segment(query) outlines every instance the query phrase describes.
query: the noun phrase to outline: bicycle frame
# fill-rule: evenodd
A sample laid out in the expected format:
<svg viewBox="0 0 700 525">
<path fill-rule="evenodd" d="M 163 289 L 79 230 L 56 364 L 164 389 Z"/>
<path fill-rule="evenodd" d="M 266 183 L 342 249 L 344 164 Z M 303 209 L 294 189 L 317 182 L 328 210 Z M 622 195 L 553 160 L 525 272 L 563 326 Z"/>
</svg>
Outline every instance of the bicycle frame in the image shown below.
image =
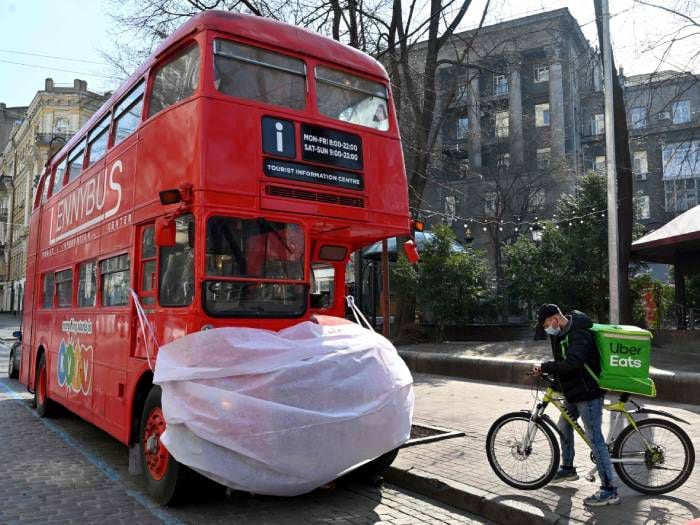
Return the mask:
<svg viewBox="0 0 700 525">
<path fill-rule="evenodd" d="M 542 401 L 537 404 L 535 411 L 531 413 L 530 421 L 523 444 L 524 448 L 528 449 L 534 439 L 536 431 L 536 422 L 541 420 L 555 429 L 557 433 L 561 435 L 560 430 L 545 413 L 546 408 L 550 403 L 557 408 L 561 415 L 583 440 L 588 447 L 592 449 L 592 445 L 584 430 L 568 412 L 562 402 L 563 398 L 561 394 L 549 386 L 544 393 Z M 625 401 L 614 402 L 603 406 L 605 410 L 615 413 L 606 441 L 608 445 L 614 441 L 616 428 L 620 417 L 624 416 L 638 433 L 642 440 L 646 449 L 652 451 L 651 446 L 643 434 L 639 432 L 635 421 L 631 414 L 643 412 L 652 413 L 657 412 L 640 409 L 631 413 L 625 407 Z M 611 463 L 641 464 L 645 462 L 645 458 L 628 458 L 624 459 L 611 457 Z"/>
</svg>

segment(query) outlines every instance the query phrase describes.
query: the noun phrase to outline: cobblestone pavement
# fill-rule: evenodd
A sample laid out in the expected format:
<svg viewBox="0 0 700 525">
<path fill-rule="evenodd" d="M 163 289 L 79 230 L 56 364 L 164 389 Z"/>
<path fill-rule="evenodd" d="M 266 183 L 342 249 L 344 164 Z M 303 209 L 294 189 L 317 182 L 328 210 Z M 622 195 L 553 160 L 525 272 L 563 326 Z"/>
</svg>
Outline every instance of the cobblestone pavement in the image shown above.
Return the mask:
<svg viewBox="0 0 700 525">
<path fill-rule="evenodd" d="M 29 395 L 21 384 L 6 377 L 7 349 L 0 347 L 0 479 L 0 524 L 91 523 L 107 524 L 193 523 L 280 524 L 293 523 L 297 525 L 309 523 L 350 524 L 367 523 L 400 524 L 485 523 L 478 518 L 389 485 L 379 488 L 356 484 L 349 485 L 333 490 L 320 490 L 304 496 L 291 498 L 255 497 L 237 493 L 227 496 L 221 488 L 183 507 L 173 508 L 158 507 L 143 493 L 140 478 L 128 475 L 128 460 L 126 447 L 96 428 L 67 412 L 53 419 L 39 419 L 29 407 Z"/>
<path fill-rule="evenodd" d="M 465 431 L 466 437 L 446 440 L 401 451 L 393 466 L 406 470 L 418 469 L 436 476 L 460 482 L 497 495 L 499 501 L 514 502 L 521 506 L 555 512 L 573 523 L 628 524 L 685 524 L 688 520 L 700 517 L 700 467 L 696 464 L 692 475 L 682 487 L 664 496 L 647 496 L 639 494 L 620 484 L 621 504 L 591 510 L 584 507 L 582 500 L 597 490 L 598 485 L 585 481 L 583 475 L 593 466 L 587 450 L 577 436 L 576 461 L 581 480 L 560 485 L 551 485 L 535 491 L 519 491 L 501 482 L 489 467 L 485 451 L 485 438 L 490 425 L 502 414 L 523 409 L 532 409 L 534 392 L 527 388 L 517 388 L 428 375 L 415 374 L 416 404 L 413 421 Z M 644 402 L 645 406 L 666 410 L 691 422 L 691 426 L 680 424 L 690 436 L 696 451 L 696 455 L 700 454 L 700 406 L 665 403 L 661 405 Z M 547 410 L 551 417 L 557 416 L 556 409 L 552 408 Z"/>
</svg>

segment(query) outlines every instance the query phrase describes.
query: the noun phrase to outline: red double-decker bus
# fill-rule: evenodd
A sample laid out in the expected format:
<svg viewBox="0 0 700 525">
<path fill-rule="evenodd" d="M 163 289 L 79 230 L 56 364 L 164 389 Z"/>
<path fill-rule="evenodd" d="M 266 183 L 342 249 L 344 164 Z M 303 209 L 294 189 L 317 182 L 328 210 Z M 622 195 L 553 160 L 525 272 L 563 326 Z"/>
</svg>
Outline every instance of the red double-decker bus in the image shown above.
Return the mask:
<svg viewBox="0 0 700 525">
<path fill-rule="evenodd" d="M 35 394 L 36 409 L 42 417 L 58 402 L 140 453 L 150 493 L 162 503 L 173 497 L 180 467 L 157 439 L 166 427 L 160 409 L 160 389 L 152 384 L 152 353 L 139 325 L 129 289 L 136 291 L 160 344 L 210 327 L 243 326 L 278 330 L 318 314 L 344 316 L 345 269 L 350 253 L 376 240 L 409 233 L 407 189 L 400 139 L 387 76 L 381 64 L 356 50 L 306 30 L 260 18 L 214 11 L 198 15 L 179 28 L 51 160 L 39 183 L 30 223 L 20 379 Z"/>
</svg>

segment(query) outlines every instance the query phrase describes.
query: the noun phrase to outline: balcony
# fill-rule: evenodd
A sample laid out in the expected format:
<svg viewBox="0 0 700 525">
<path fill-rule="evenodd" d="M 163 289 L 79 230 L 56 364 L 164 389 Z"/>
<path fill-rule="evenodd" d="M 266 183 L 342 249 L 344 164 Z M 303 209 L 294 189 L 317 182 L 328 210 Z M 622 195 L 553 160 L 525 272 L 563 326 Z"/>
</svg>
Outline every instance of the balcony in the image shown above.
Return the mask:
<svg viewBox="0 0 700 525">
<path fill-rule="evenodd" d="M 37 133 L 35 137 L 35 144 L 42 146 L 48 146 L 54 139 L 56 143 L 60 139 L 66 142 L 73 136 L 73 133 L 67 132 L 58 132 L 54 133 Z"/>
</svg>

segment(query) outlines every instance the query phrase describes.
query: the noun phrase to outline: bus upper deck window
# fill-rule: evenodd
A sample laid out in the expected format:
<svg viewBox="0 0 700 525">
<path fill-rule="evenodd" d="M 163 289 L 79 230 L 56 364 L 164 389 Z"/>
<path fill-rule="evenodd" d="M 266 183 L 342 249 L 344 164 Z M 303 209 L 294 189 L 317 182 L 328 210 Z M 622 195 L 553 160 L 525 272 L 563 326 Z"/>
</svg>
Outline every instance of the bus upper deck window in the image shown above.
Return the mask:
<svg viewBox="0 0 700 525">
<path fill-rule="evenodd" d="M 153 83 L 148 114 L 149 117 L 178 102 L 193 95 L 197 88 L 199 77 L 199 47 L 195 44 L 183 51 L 157 71 Z"/>
<path fill-rule="evenodd" d="M 64 157 L 64 159 L 56 168 L 54 174 L 54 178 L 52 191 L 51 195 L 55 195 L 60 191 L 63 186 L 64 177 L 66 168 L 67 161 Z"/>
<path fill-rule="evenodd" d="M 91 131 L 88 137 L 89 148 L 88 155 L 88 165 L 90 165 L 101 158 L 107 151 L 109 137 L 108 133 L 110 122 L 110 115 L 108 115 L 99 122 Z"/>
<path fill-rule="evenodd" d="M 76 146 L 70 154 L 68 165 L 68 183 L 78 178 L 82 171 L 85 149 L 85 140 L 84 140 L 77 146 Z"/>
<path fill-rule="evenodd" d="M 379 83 L 365 79 L 340 71 L 317 65 L 315 69 L 316 82 L 317 104 L 320 112 L 329 117 L 343 121 L 385 131 L 389 129 L 388 98 L 386 87 Z"/>
<path fill-rule="evenodd" d="M 118 144 L 134 132 L 140 123 L 143 106 L 143 97 L 145 84 L 142 80 L 139 85 L 135 88 L 125 97 L 121 101 L 116 107 L 114 113 L 114 124 L 113 128 L 114 138 L 114 145 Z"/>
<path fill-rule="evenodd" d="M 42 191 L 41 204 L 45 203 L 48 198 L 49 194 L 50 182 L 50 174 L 48 174 L 44 177 Z"/>
<path fill-rule="evenodd" d="M 218 91 L 227 95 L 295 109 L 303 109 L 306 105 L 306 67 L 304 61 L 259 48 L 217 38 L 214 42 L 214 63 L 215 85 Z"/>
</svg>

